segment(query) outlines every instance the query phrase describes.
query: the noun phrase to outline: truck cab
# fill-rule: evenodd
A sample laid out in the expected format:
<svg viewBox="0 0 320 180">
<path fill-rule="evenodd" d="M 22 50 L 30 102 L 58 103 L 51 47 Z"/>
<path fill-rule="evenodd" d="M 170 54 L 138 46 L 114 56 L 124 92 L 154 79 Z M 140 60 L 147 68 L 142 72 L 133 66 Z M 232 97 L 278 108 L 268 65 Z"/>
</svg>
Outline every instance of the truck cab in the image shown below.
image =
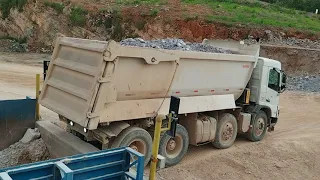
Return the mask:
<svg viewBox="0 0 320 180">
<path fill-rule="evenodd" d="M 275 60 L 270 59 L 261 57 L 259 57 L 256 66 L 253 71 L 251 79 L 249 83 L 250 88 L 251 92 L 250 98 L 250 102 L 252 105 L 259 106 L 259 109 L 263 108 L 268 112 L 267 115 L 271 122 L 270 123 L 271 126 L 276 123 L 279 115 L 279 101 L 280 93 L 284 92 L 286 88 L 286 74 L 282 71 L 280 62 Z"/>
</svg>

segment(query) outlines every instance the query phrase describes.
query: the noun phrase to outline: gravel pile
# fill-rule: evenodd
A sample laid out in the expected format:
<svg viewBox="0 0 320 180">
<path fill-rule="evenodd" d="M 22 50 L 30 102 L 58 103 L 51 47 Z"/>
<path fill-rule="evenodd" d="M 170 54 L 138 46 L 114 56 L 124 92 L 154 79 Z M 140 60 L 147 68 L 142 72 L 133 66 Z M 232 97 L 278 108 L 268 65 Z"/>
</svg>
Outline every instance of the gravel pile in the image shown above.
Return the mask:
<svg viewBox="0 0 320 180">
<path fill-rule="evenodd" d="M 46 160 L 48 159 L 49 155 L 49 153 L 42 139 L 37 139 L 29 143 L 25 144 L 20 141 L 1 151 L 0 152 L 0 168 L 4 168 L 14 166 L 30 163 Z"/>
<path fill-rule="evenodd" d="M 237 54 L 239 53 L 233 51 L 220 48 L 209 45 L 202 44 L 200 43 L 196 43 L 184 42 L 183 40 L 179 39 L 163 39 L 147 41 L 140 38 L 130 38 L 123 40 L 119 43 L 124 46 L 133 46 L 144 47 L 160 49 L 177 50 L 190 51 L 207 52 L 216 53 L 233 54 Z"/>
<path fill-rule="evenodd" d="M 303 75 L 299 76 L 294 76 L 288 77 L 287 82 L 287 90 L 293 91 L 297 91 L 314 92 L 320 92 L 320 75 Z"/>
</svg>

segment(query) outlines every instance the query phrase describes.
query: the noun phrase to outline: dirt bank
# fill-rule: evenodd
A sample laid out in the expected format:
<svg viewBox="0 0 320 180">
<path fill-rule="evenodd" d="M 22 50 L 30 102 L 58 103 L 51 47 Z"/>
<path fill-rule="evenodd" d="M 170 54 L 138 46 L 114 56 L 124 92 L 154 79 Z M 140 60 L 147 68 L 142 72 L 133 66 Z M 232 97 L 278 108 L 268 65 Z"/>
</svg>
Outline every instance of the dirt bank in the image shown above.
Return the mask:
<svg viewBox="0 0 320 180">
<path fill-rule="evenodd" d="M 282 63 L 282 66 L 285 71 L 291 75 L 306 74 L 306 73 L 313 74 L 319 74 L 320 72 L 320 49 L 314 49 L 302 48 L 286 46 L 263 45 L 261 47 L 260 56 L 278 60 Z"/>
<path fill-rule="evenodd" d="M 307 32 L 301 32 L 294 29 L 285 29 L 269 27 L 262 27 L 235 25 L 232 26 L 220 23 L 206 21 L 205 18 L 213 13 L 211 9 L 205 5 L 189 4 L 187 6 L 179 1 L 168 1 L 169 4 L 153 6 L 149 5 L 129 6 L 114 6 L 118 4 L 111 0 L 98 1 L 91 1 L 73 0 L 67 2 L 63 0 L 52 0 L 52 2 L 64 2 L 63 9 L 60 11 L 50 7 L 42 1 L 29 1 L 24 7 L 22 13 L 16 9 L 11 9 L 7 19 L 0 18 L 0 37 L 9 37 L 22 42 L 26 41 L 31 51 L 41 52 L 50 50 L 57 32 L 68 36 L 101 40 L 112 39 L 119 40 L 130 37 L 141 37 L 145 39 L 168 38 L 181 38 L 191 42 L 201 42 L 204 38 L 211 39 L 230 39 L 241 40 L 250 37 L 260 37 L 266 41 L 285 41 L 286 38 L 293 37 L 300 39 L 308 38 L 314 40 L 319 39 L 320 34 L 311 34 Z M 74 22 L 69 18 L 72 14 L 72 9 L 77 6 L 83 8 L 82 13 L 81 22 Z M 290 44 L 300 46 L 300 41 L 295 42 L 290 42 Z M 319 44 L 311 47 L 320 47 L 319 42 L 316 43 Z M 155 9 L 156 14 L 150 13 Z"/>
</svg>

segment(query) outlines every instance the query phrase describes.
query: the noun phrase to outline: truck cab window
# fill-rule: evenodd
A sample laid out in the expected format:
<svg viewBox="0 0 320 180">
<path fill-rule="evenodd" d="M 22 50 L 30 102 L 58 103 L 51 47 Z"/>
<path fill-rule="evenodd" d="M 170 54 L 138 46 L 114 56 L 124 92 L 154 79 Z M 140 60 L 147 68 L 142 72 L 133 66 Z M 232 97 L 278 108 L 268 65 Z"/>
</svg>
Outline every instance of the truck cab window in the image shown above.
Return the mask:
<svg viewBox="0 0 320 180">
<path fill-rule="evenodd" d="M 275 70 L 276 69 L 271 69 L 269 73 L 269 78 L 268 87 L 278 92 L 279 90 L 279 81 L 280 73 Z"/>
</svg>

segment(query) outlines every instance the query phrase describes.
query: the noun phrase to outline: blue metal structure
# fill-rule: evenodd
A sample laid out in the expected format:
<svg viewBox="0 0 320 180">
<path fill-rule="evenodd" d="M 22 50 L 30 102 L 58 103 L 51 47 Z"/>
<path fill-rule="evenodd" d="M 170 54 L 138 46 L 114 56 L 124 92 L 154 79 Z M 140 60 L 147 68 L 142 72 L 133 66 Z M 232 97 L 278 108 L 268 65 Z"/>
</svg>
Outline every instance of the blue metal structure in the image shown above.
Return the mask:
<svg viewBox="0 0 320 180">
<path fill-rule="evenodd" d="M 4 149 L 13 144 L 21 139 L 28 128 L 34 128 L 36 119 L 35 115 L 36 99 L 31 99 L 27 97 L 27 99 L 8 100 L 4 100 L 0 101 L 0 129 L 1 127 L 0 136 L 1 140 L 0 141 L 0 150 Z"/>
<path fill-rule="evenodd" d="M 143 180 L 144 166 L 144 156 L 128 147 L 120 148 L 95 152 L 57 159 L 40 162 L 0 170 L 0 180 L 75 180 L 100 180 L 104 179 L 113 180 Z M 132 173 L 129 169 L 134 169 L 137 173 Z"/>
</svg>

